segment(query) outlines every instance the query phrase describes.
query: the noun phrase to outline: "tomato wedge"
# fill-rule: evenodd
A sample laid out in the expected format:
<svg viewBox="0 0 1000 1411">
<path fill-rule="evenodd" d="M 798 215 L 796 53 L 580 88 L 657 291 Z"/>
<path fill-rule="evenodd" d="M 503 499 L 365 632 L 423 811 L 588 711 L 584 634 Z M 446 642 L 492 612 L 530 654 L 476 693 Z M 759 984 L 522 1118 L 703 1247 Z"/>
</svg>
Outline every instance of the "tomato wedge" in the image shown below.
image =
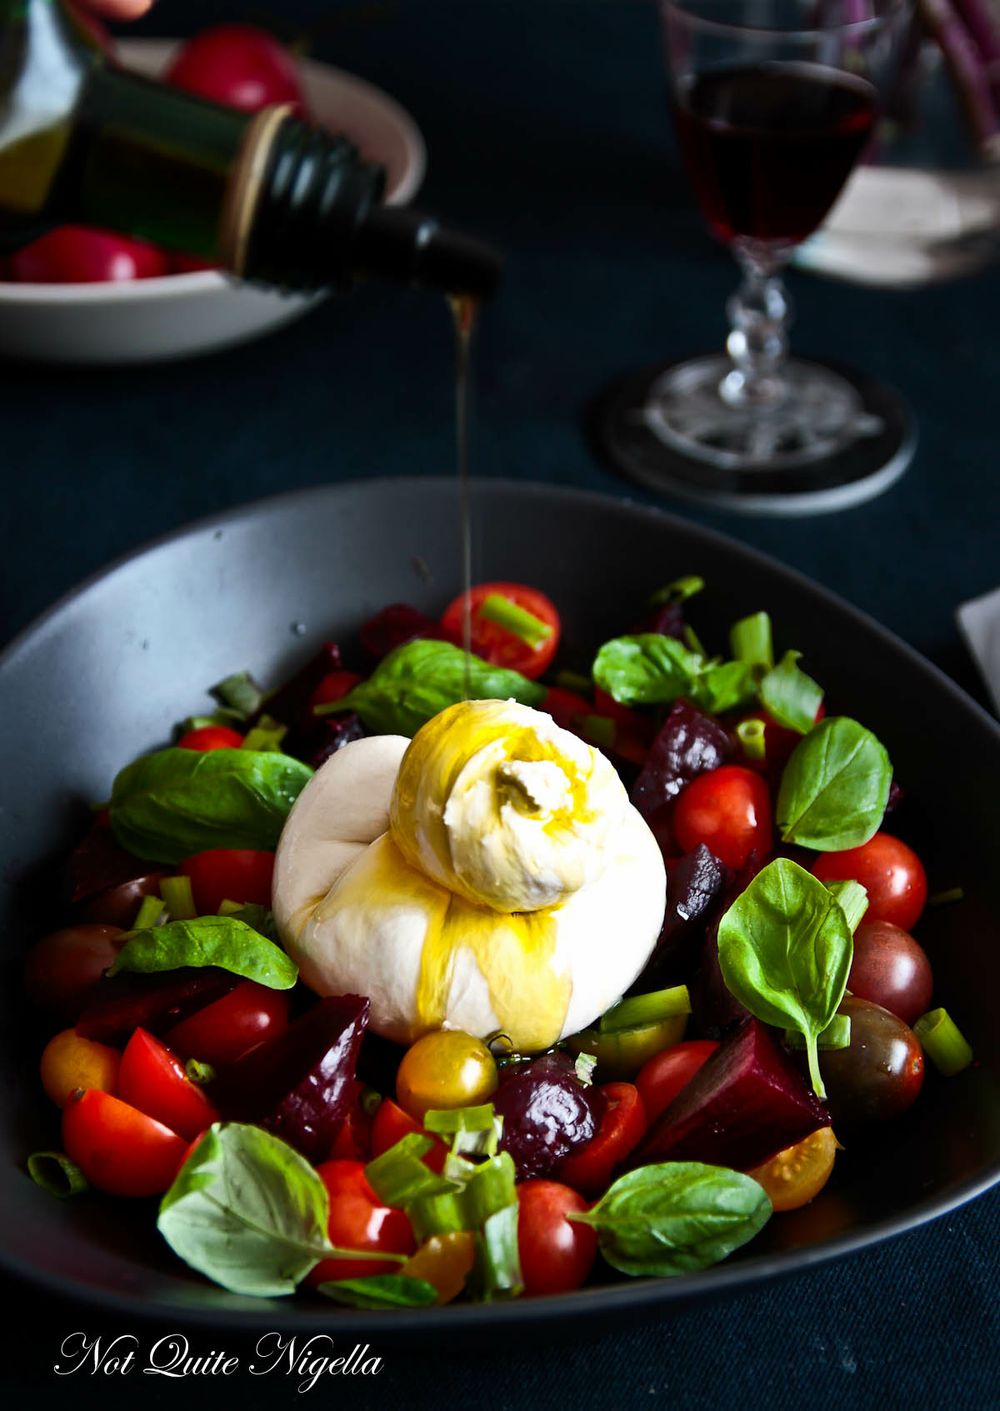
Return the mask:
<svg viewBox="0 0 1000 1411">
<path fill-rule="evenodd" d="M 188 857 L 181 863 L 181 871 L 190 878 L 196 907 L 199 914 L 216 914 L 224 900 L 270 906 L 274 860 L 274 852 L 243 849 L 211 849 Z"/>
<path fill-rule="evenodd" d="M 779 1212 L 797 1209 L 811 1201 L 824 1187 L 833 1170 L 838 1143 L 830 1126 L 819 1129 L 747 1173 L 762 1186 L 770 1199 L 774 1210 Z"/>
<path fill-rule="evenodd" d="M 200 1086 L 189 1078 L 177 1057 L 159 1040 L 142 1028 L 137 1028 L 125 1048 L 119 1069 L 118 1090 L 123 1100 L 190 1141 L 218 1119 L 219 1115 Z"/>
<path fill-rule="evenodd" d="M 324 1162 L 316 1168 L 327 1189 L 329 1200 L 328 1235 L 331 1243 L 341 1249 L 411 1255 L 416 1248 L 412 1228 L 405 1211 L 384 1205 L 368 1183 L 363 1162 L 337 1159 Z M 382 1273 L 398 1273 L 399 1261 L 357 1260 L 338 1256 L 320 1261 L 306 1277 L 306 1282 L 314 1286 L 329 1280 L 356 1278 Z"/>
<path fill-rule="evenodd" d="M 474 586 L 468 595 L 472 625 L 472 652 L 490 662 L 514 670 L 531 679 L 537 678 L 548 668 L 558 648 L 561 630 L 559 614 L 551 600 L 538 590 L 526 585 L 506 582 L 492 582 Z M 491 598 L 503 599 L 528 613 L 542 624 L 542 635 L 525 637 L 483 616 L 483 608 Z M 466 598 L 464 594 L 454 600 L 441 616 L 441 627 L 452 639 L 461 642 Z"/>
<path fill-rule="evenodd" d="M 80 1168 L 91 1185 L 110 1194 L 131 1197 L 146 1197 L 161 1194 L 167 1190 L 188 1153 L 189 1144 L 166 1126 L 119 1099 L 95 1088 L 71 1100 L 63 1111 L 62 1134 L 66 1153 Z"/>
<path fill-rule="evenodd" d="M 288 1026 L 289 994 L 285 991 L 276 991 L 251 980 L 244 980 L 233 989 L 172 1027 L 164 1037 L 169 1045 L 185 1057 L 194 1058 L 221 1067 L 234 1062 L 251 1048 L 283 1031 Z"/>
<path fill-rule="evenodd" d="M 384 1098 L 374 1116 L 371 1132 L 371 1154 L 373 1159 L 382 1154 L 408 1134 L 424 1132 L 422 1126 L 391 1099 Z M 439 1138 L 434 1138 L 434 1144 L 424 1157 L 425 1164 L 437 1174 L 442 1171 L 447 1154 L 447 1148 Z"/>
<path fill-rule="evenodd" d="M 647 1129 L 647 1118 L 641 1095 L 634 1084 L 623 1082 L 614 1082 L 601 1087 L 606 1100 L 605 1112 L 596 1135 L 587 1144 L 564 1159 L 558 1170 L 559 1181 L 586 1195 L 595 1196 L 603 1193 L 610 1183 L 612 1172 L 638 1144 Z"/>
</svg>

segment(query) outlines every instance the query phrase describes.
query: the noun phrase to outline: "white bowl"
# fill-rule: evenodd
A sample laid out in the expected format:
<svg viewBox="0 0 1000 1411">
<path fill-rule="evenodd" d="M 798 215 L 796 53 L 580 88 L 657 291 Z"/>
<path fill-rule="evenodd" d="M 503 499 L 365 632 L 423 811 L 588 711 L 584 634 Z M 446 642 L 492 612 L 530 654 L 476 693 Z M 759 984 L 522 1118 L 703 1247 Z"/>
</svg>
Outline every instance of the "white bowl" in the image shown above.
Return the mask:
<svg viewBox="0 0 1000 1411">
<path fill-rule="evenodd" d="M 215 270 L 112 283 L 42 284 L 0 282 L 0 355 L 51 362 L 92 365 L 152 362 L 203 353 L 248 340 L 298 318 L 326 295 L 286 295 L 241 283 Z M 382 90 L 345 72 L 311 61 L 302 61 L 301 71 L 307 103 L 316 121 L 348 136 L 366 159 L 382 163 L 387 169 L 387 201 L 395 205 L 409 201 L 420 186 L 426 166 L 426 149 L 419 129 L 406 111 Z M 175 41 L 131 39 L 117 45 L 121 61 L 131 69 L 153 75 L 163 70 L 179 43 Z"/>
</svg>

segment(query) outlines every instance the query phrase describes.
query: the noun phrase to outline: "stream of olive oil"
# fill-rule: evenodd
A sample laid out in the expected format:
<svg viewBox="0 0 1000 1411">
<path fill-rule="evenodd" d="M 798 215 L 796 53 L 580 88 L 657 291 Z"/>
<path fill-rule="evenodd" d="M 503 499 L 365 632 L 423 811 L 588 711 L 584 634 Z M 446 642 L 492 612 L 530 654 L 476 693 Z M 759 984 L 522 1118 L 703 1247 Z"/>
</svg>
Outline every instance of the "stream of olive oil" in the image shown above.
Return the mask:
<svg viewBox="0 0 1000 1411">
<path fill-rule="evenodd" d="M 464 606 L 462 628 L 463 647 L 465 654 L 465 699 L 472 696 L 469 656 L 472 648 L 472 623 L 471 596 L 473 566 L 469 452 L 469 411 L 471 347 L 478 309 L 478 300 L 471 295 L 449 295 L 448 300 L 452 314 L 456 338 L 455 402 L 456 422 L 456 456 L 462 581 Z"/>
</svg>

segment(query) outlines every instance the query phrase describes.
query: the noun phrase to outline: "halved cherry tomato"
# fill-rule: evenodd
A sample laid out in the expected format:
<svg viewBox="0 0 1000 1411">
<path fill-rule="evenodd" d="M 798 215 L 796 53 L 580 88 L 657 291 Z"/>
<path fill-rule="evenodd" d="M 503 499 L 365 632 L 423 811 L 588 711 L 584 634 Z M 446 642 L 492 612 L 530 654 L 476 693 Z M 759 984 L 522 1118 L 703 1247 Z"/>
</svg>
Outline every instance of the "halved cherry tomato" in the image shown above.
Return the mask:
<svg viewBox="0 0 1000 1411">
<path fill-rule="evenodd" d="M 825 1185 L 832 1173 L 838 1144 L 831 1127 L 825 1126 L 778 1153 L 768 1161 L 748 1172 L 765 1190 L 775 1211 L 788 1211 L 800 1208 L 814 1198 Z"/>
<path fill-rule="evenodd" d="M 866 843 L 856 848 L 821 855 L 813 866 L 813 874 L 825 883 L 836 880 L 855 880 L 865 887 L 868 894 L 868 908 L 865 914 L 865 922 L 887 921 L 909 932 L 922 914 L 926 901 L 928 888 L 925 870 L 918 856 L 906 843 L 888 833 L 878 832 Z"/>
<path fill-rule="evenodd" d="M 216 725 L 197 727 L 185 733 L 177 742 L 177 747 L 204 752 L 222 748 L 241 748 L 244 737 L 239 732 L 226 726 Z"/>
<path fill-rule="evenodd" d="M 186 1058 L 195 1058 L 220 1068 L 234 1062 L 250 1049 L 265 1040 L 276 1036 L 288 1026 L 289 996 L 287 991 L 277 991 L 250 980 L 244 980 L 233 989 L 172 1027 L 164 1036 L 168 1045 Z"/>
<path fill-rule="evenodd" d="M 612 1172 L 638 1144 L 647 1129 L 645 1108 L 637 1087 L 630 1083 L 614 1082 L 602 1086 L 606 1104 L 600 1127 L 592 1140 L 566 1157 L 558 1169 L 559 1180 L 588 1196 L 598 1196 L 609 1186 Z"/>
<path fill-rule="evenodd" d="M 188 1152 L 189 1144 L 172 1130 L 116 1097 L 95 1088 L 71 1099 L 63 1111 L 62 1128 L 63 1144 L 67 1154 L 80 1168 L 90 1184 L 110 1194 L 132 1197 L 143 1197 L 161 1194 L 169 1187 Z"/>
<path fill-rule="evenodd" d="M 754 771 L 738 765 L 725 765 L 698 776 L 685 786 L 677 797 L 673 817 L 673 830 L 682 851 L 687 853 L 703 843 L 726 865 L 737 871 L 744 867 L 753 852 L 762 861 L 771 854 L 773 842 L 770 794 L 763 778 Z"/>
<path fill-rule="evenodd" d="M 113 1093 L 117 1087 L 120 1057 L 118 1051 L 105 1044 L 82 1037 L 71 1028 L 54 1035 L 43 1051 L 40 1062 L 40 1077 L 47 1096 L 59 1107 L 64 1107 L 76 1090 L 97 1089 Z"/>
<path fill-rule="evenodd" d="M 424 1279 L 437 1289 L 439 1306 L 448 1303 L 462 1292 L 467 1278 L 474 1265 L 476 1238 L 470 1231 L 456 1231 L 428 1238 L 398 1271 L 403 1276 Z"/>
<path fill-rule="evenodd" d="M 188 1077 L 179 1059 L 159 1040 L 142 1028 L 137 1028 L 127 1044 L 121 1059 L 118 1088 L 121 1099 L 190 1141 L 217 1120 L 219 1115 L 202 1088 Z"/>
<path fill-rule="evenodd" d="M 332 671 L 324 676 L 310 697 L 307 713 L 311 713 L 316 706 L 335 702 L 350 692 L 363 678 L 357 673 L 344 670 Z"/>
<path fill-rule="evenodd" d="M 636 1085 L 643 1101 L 647 1118 L 650 1123 L 668 1106 L 719 1046 L 715 1040 L 690 1040 L 675 1045 L 654 1056 L 642 1068 L 636 1078 Z"/>
<path fill-rule="evenodd" d="M 561 627 L 558 611 L 550 599 L 538 590 L 526 585 L 506 582 L 492 582 L 474 586 L 469 593 L 472 623 L 472 651 L 491 663 L 515 670 L 532 679 L 541 675 L 553 660 L 559 643 Z M 486 599 L 494 596 L 502 597 L 529 612 L 549 629 L 548 637 L 533 646 L 509 630 L 483 618 L 480 611 Z M 447 608 L 441 618 L 442 628 L 457 641 L 462 641 L 465 595 L 460 595 Z"/>
<path fill-rule="evenodd" d="M 329 1198 L 328 1236 L 332 1244 L 340 1248 L 411 1255 L 415 1247 L 413 1230 L 404 1211 L 382 1204 L 365 1177 L 363 1162 L 333 1159 L 318 1166 L 317 1170 L 326 1187 Z M 312 1286 L 331 1280 L 363 1277 L 374 1274 L 399 1272 L 399 1261 L 358 1260 L 332 1258 L 321 1261 L 305 1278 Z"/>
<path fill-rule="evenodd" d="M 587 1202 L 580 1194 L 566 1185 L 553 1181 L 533 1179 L 518 1184 L 518 1246 L 525 1294 L 529 1296 L 567 1292 L 580 1287 L 589 1273 L 597 1253 L 597 1234 L 591 1226 L 567 1219 L 567 1215 L 581 1213 L 587 1209 Z"/>
<path fill-rule="evenodd" d="M 373 1159 L 388 1150 L 404 1137 L 414 1132 L 419 1133 L 423 1131 L 422 1126 L 391 1099 L 385 1097 L 377 1109 L 372 1122 L 371 1141 L 371 1154 Z M 432 1146 L 423 1159 L 428 1168 L 439 1174 L 443 1169 L 448 1149 L 439 1138 L 434 1137 Z"/>
<path fill-rule="evenodd" d="M 207 850 L 185 859 L 181 864 L 181 872 L 190 878 L 196 907 L 199 914 L 215 914 L 224 900 L 270 906 L 274 863 L 274 852 L 245 849 L 220 849 Z"/>
<path fill-rule="evenodd" d="M 8 266 L 15 281 L 30 283 L 87 283 L 128 281 L 165 275 L 168 271 L 167 256 L 156 246 L 109 231 L 69 225 L 53 229 L 11 255 Z"/>
</svg>

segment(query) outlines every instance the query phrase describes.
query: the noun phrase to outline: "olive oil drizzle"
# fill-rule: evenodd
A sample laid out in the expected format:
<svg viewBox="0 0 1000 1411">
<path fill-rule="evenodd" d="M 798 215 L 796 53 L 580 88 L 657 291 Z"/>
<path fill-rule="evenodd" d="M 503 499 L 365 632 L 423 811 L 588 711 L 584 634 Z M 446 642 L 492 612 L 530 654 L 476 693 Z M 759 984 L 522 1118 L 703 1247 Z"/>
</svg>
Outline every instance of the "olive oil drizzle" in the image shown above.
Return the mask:
<svg viewBox="0 0 1000 1411">
<path fill-rule="evenodd" d="M 470 596 L 473 566 L 469 455 L 469 396 L 471 348 L 479 304 L 474 295 L 448 295 L 456 337 L 455 407 L 456 415 L 456 454 L 463 597 L 462 645 L 466 655 L 465 678 L 465 699 L 471 698 L 471 674 L 468 658 L 472 648 L 472 620 Z"/>
</svg>

